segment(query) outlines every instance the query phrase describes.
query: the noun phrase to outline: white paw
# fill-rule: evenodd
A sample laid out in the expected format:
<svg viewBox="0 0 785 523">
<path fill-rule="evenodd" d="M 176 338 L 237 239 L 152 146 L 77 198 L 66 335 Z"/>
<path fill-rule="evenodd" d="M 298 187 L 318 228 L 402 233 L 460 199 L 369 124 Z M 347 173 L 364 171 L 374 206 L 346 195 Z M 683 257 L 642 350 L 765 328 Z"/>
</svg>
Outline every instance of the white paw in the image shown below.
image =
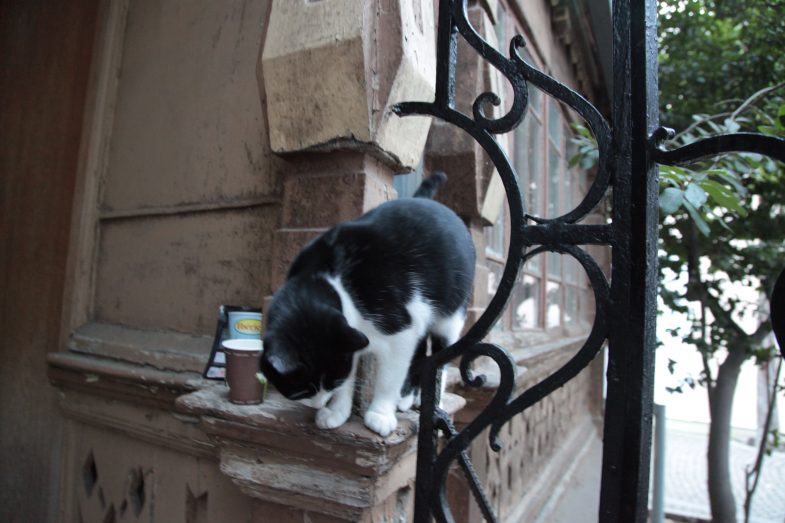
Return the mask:
<svg viewBox="0 0 785 523">
<path fill-rule="evenodd" d="M 347 421 L 350 415 L 350 409 L 332 409 L 326 406 L 319 409 L 316 414 L 315 421 L 318 428 L 325 429 L 333 429 L 339 427 Z"/>
<path fill-rule="evenodd" d="M 413 407 L 417 408 L 419 409 L 421 405 L 421 391 L 418 389 L 413 395 Z"/>
<path fill-rule="evenodd" d="M 364 420 L 365 424 L 368 428 L 384 437 L 390 434 L 397 426 L 397 419 L 394 413 L 383 413 L 369 410 L 366 414 Z"/>
<path fill-rule="evenodd" d="M 398 401 L 397 408 L 399 411 L 403 412 L 407 411 L 411 409 L 414 402 L 414 395 L 415 394 L 411 393 L 405 396 L 404 396 Z"/>
</svg>

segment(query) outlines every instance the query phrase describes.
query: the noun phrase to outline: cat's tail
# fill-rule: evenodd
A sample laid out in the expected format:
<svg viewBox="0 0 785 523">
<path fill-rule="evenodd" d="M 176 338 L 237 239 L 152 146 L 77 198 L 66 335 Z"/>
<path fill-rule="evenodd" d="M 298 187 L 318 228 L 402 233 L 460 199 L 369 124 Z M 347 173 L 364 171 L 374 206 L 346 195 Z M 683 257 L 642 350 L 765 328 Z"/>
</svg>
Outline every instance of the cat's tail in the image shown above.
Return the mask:
<svg viewBox="0 0 785 523">
<path fill-rule="evenodd" d="M 432 199 L 440 188 L 448 179 L 446 174 L 441 171 L 434 171 L 431 175 L 426 178 L 415 192 L 413 196 L 417 198 L 425 198 Z"/>
</svg>

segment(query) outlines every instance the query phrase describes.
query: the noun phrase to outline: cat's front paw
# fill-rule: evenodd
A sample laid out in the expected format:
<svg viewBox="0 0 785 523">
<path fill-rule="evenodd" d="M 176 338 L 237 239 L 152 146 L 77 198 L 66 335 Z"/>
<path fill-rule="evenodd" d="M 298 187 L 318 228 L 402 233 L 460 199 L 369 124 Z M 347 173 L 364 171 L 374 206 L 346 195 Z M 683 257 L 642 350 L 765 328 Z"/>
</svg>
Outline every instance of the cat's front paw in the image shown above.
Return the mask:
<svg viewBox="0 0 785 523">
<path fill-rule="evenodd" d="M 350 415 L 350 409 L 331 409 L 328 405 L 319 409 L 316 414 L 315 421 L 318 428 L 325 429 L 333 429 L 339 427 L 347 421 Z"/>
<path fill-rule="evenodd" d="M 384 437 L 388 435 L 397 428 L 397 419 L 394 413 L 386 413 L 368 410 L 363 421 L 368 428 Z"/>
</svg>

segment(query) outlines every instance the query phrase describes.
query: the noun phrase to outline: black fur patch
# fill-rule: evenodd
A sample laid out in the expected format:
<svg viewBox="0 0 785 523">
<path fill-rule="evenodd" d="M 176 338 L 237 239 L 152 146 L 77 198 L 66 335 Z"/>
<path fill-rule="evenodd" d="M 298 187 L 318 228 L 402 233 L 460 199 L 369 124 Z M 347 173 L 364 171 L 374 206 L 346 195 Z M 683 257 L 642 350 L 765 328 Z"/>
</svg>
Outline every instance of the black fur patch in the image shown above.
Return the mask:
<svg viewBox="0 0 785 523">
<path fill-rule="evenodd" d="M 269 310 L 262 369 L 269 380 L 288 398 L 310 397 L 321 388 L 331 390 L 347 377 L 350 371 L 354 352 L 365 347 L 368 341 L 364 334 L 350 327 L 342 314 L 340 298 L 324 277 L 339 277 L 361 315 L 384 334 L 394 334 L 410 326 L 412 321 L 406 307 L 417 292 L 431 304 L 439 316 L 447 317 L 466 307 L 473 284 L 475 258 L 474 247 L 469 232 L 459 217 L 444 205 L 428 199 L 447 178 L 441 172 L 425 180 L 415 198 L 404 198 L 385 203 L 355 220 L 339 224 L 306 246 L 293 262 L 286 283 L 274 297 Z M 424 355 L 418 349 L 417 360 Z"/>
</svg>

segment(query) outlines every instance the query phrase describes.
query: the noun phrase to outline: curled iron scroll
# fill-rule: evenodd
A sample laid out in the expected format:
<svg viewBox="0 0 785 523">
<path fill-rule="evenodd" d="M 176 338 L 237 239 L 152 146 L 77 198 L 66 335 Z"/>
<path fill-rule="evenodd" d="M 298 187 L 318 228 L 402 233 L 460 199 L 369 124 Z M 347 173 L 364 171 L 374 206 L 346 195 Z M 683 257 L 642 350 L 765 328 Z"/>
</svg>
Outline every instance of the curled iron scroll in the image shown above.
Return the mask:
<svg viewBox="0 0 785 523">
<path fill-rule="evenodd" d="M 504 56 L 486 42 L 474 29 L 468 21 L 466 0 L 443 0 L 440 4 L 440 61 L 437 65 L 437 99 L 432 102 L 403 102 L 392 109 L 399 115 L 431 115 L 464 130 L 485 150 L 496 168 L 503 183 L 508 203 L 511 231 L 509 251 L 501 280 L 484 313 L 459 341 L 424 360 L 422 372 L 422 397 L 415 506 L 415 521 L 426 521 L 433 517 L 440 521 L 453 521 L 446 497 L 446 479 L 451 464 L 458 462 L 487 521 L 497 521 L 476 476 L 467 451 L 473 440 L 486 428 L 491 428 L 489 444 L 494 452 L 502 448 L 498 439 L 499 428 L 513 417 L 557 389 L 588 365 L 607 337 L 607 309 L 609 305 L 609 287 L 604 275 L 592 258 L 574 244 L 583 242 L 570 228 L 581 229 L 575 223 L 590 212 L 607 192 L 612 178 L 610 165 L 611 135 L 610 127 L 599 111 L 580 95 L 525 62 L 518 52 L 525 41 L 518 35 L 509 44 L 509 57 Z M 481 342 L 504 311 L 524 261 L 542 251 L 555 251 L 573 256 L 584 268 L 594 291 L 597 310 L 593 327 L 583 347 L 560 369 L 516 398 L 511 398 L 515 388 L 515 362 L 504 348 Z M 526 215 L 516 173 L 509 159 L 493 135 L 511 131 L 523 120 L 527 108 L 529 83 L 575 110 L 586 122 L 597 139 L 600 155 L 599 168 L 592 186 L 579 204 L 562 216 L 548 219 Z M 492 398 L 479 415 L 459 431 L 452 426 L 448 416 L 436 407 L 434 390 L 438 368 L 459 357 L 462 380 L 470 387 L 482 386 L 482 378 L 471 374 L 470 363 L 480 356 L 489 356 L 499 368 L 500 380 Z M 500 104 L 500 96 L 490 92 L 481 93 L 472 103 L 472 115 L 464 114 L 454 108 L 454 79 L 458 33 L 511 83 L 514 97 L 511 108 L 498 119 L 487 118 L 484 108 L 487 103 Z M 531 242 L 526 240 L 524 231 L 546 227 L 551 233 L 556 231 L 555 240 L 526 254 L 524 250 Z M 433 437 L 440 430 L 445 438 L 441 451 L 437 451 Z M 536 224 L 526 227 L 527 218 Z"/>
<path fill-rule="evenodd" d="M 658 163 L 668 165 L 685 165 L 725 153 L 736 152 L 747 152 L 765 155 L 776 159 L 785 162 L 785 140 L 778 137 L 753 133 L 737 133 L 715 136 L 702 139 L 675 149 L 669 150 L 662 147 L 662 142 L 675 136 L 675 131 L 669 128 L 659 127 L 649 139 L 652 157 Z"/>
</svg>

